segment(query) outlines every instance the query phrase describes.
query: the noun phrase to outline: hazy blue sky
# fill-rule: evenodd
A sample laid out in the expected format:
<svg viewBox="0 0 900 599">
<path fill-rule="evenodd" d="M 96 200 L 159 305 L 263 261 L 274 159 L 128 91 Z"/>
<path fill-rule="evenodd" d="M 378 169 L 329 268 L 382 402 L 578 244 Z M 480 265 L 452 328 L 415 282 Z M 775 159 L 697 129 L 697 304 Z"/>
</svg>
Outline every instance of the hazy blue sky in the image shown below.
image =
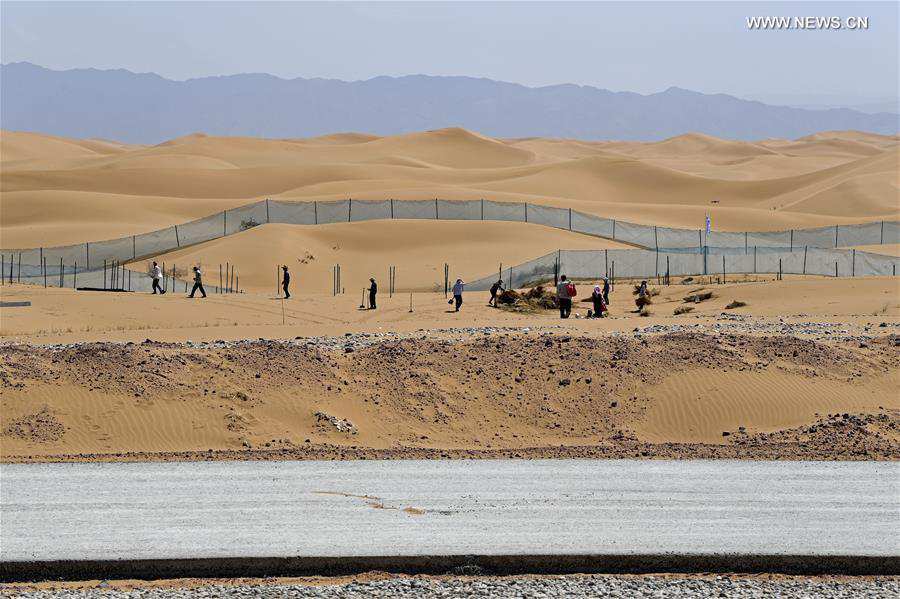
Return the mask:
<svg viewBox="0 0 900 599">
<path fill-rule="evenodd" d="M 898 80 L 898 3 L 828 2 L 765 3 L 761 2 L 503 3 L 162 3 L 3 2 L 2 7 L 2 62 L 28 61 L 55 69 L 80 67 L 123 68 L 139 72 L 155 72 L 172 79 L 246 72 L 266 72 L 285 77 L 321 77 L 353 80 L 382 75 L 426 74 L 480 76 L 532 85 L 575 83 L 644 93 L 659 91 L 673 85 L 705 92 L 722 92 L 740 95 L 817 95 L 846 98 L 897 97 Z M 747 16 L 868 16 L 869 30 L 750 31 Z"/>
</svg>

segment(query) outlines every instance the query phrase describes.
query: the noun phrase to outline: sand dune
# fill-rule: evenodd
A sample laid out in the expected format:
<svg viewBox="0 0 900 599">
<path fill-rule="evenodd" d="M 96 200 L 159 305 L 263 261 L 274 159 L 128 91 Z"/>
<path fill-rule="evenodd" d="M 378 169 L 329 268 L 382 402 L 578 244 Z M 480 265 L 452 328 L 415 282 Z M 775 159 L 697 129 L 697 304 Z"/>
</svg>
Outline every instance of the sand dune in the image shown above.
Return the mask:
<svg viewBox="0 0 900 599">
<path fill-rule="evenodd" d="M 255 292 L 276 293 L 276 265 L 288 265 L 293 275 L 294 293 L 324 293 L 332 291 L 332 268 L 340 263 L 342 285 L 357 298 L 361 289 L 369 286 L 369 277 L 376 277 L 383 291 L 387 292 L 387 276 L 389 265 L 397 267 L 397 291 L 432 291 L 443 288 L 444 264 L 449 264 L 451 277 L 473 280 L 499 270 L 501 264 L 512 266 L 561 248 L 580 249 L 624 248 L 628 246 L 602 239 L 541 226 L 507 222 L 378 221 L 313 226 L 263 225 L 232 236 L 156 257 L 157 262 L 179 266 L 186 272 L 189 265 L 206 264 L 209 284 L 218 284 L 218 265 L 228 263 L 236 267 L 242 288 Z"/>
<path fill-rule="evenodd" d="M 70 140 L 31 133 L 1 132 L 0 247 L 49 246 L 139 233 L 266 197 L 290 199 L 414 199 L 431 198 L 527 201 L 577 209 L 608 217 L 666 226 L 699 227 L 710 212 L 715 230 L 777 229 L 898 217 L 898 138 L 855 132 L 826 132 L 798 140 L 763 140 L 753 143 L 729 141 L 698 134 L 687 134 L 654 143 L 588 141 L 539 138 L 500 140 L 457 128 L 382 137 L 357 133 L 341 133 L 309 139 L 267 139 L 189 135 L 151 147 L 126 145 L 102 140 Z"/>
</svg>

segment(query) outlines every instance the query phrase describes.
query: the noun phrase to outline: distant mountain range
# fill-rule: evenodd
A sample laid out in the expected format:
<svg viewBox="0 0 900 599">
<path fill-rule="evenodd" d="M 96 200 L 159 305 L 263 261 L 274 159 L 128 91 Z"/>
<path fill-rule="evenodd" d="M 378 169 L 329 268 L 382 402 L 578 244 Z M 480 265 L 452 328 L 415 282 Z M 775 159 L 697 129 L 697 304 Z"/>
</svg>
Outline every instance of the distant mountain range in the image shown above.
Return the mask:
<svg viewBox="0 0 900 599">
<path fill-rule="evenodd" d="M 175 81 L 150 73 L 139 74 L 124 70 L 75 69 L 59 72 L 23 62 L 0 66 L 0 127 L 10 130 L 32 131 L 77 138 L 104 138 L 133 143 L 155 143 L 199 131 L 209 134 L 288 138 L 354 131 L 385 135 L 458 126 L 498 137 L 564 137 L 584 139 L 658 140 L 690 131 L 732 139 L 795 138 L 825 130 L 853 129 L 885 134 L 898 134 L 898 115 L 893 113 L 868 114 L 848 109 L 810 110 L 765 104 L 722 94 L 704 94 L 676 87 L 648 95 L 567 84 L 535 88 L 481 78 L 424 76 L 382 77 L 352 82 L 324 79 L 284 79 L 266 74 L 246 74 Z"/>
</svg>

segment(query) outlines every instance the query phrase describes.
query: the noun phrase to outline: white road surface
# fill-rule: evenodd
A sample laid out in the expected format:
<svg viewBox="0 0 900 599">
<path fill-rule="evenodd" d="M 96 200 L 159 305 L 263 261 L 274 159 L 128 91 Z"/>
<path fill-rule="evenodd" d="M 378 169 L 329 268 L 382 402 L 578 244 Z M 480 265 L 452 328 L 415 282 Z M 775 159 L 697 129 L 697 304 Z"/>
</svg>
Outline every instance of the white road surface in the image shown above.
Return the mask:
<svg viewBox="0 0 900 599">
<path fill-rule="evenodd" d="M 697 461 L 506 460 L 476 461 L 235 462 L 0 465 L 0 557 L 3 562 L 217 557 L 589 554 L 732 554 L 900 556 L 900 463 Z"/>
</svg>

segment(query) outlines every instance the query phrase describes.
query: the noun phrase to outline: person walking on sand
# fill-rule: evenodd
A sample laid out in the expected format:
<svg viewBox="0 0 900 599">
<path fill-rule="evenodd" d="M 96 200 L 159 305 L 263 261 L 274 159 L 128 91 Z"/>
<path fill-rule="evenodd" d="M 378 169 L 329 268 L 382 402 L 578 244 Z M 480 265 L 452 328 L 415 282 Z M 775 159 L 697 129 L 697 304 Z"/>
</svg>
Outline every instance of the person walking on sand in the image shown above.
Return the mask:
<svg viewBox="0 0 900 599">
<path fill-rule="evenodd" d="M 291 278 L 287 264 L 282 266 L 283 274 L 282 288 L 283 290 L 285 299 L 290 299 L 291 295 L 289 291 L 289 287 Z"/>
<path fill-rule="evenodd" d="M 201 293 L 203 298 L 206 298 L 207 296 L 203 287 L 202 282 L 202 274 L 200 268 L 196 266 L 193 267 L 194 277 L 194 284 L 191 292 L 188 298 L 194 298 L 195 293 L 198 289 Z"/>
<path fill-rule="evenodd" d="M 600 285 L 595 285 L 591 298 L 593 306 L 593 317 L 598 318 L 603 318 L 603 312 L 606 311 L 606 306 L 603 297 L 603 293 Z"/>
<path fill-rule="evenodd" d="M 158 291 L 160 295 L 161 294 L 166 294 L 165 290 L 161 288 L 160 283 L 162 276 L 162 271 L 157 262 L 154 261 L 151 268 L 150 275 L 152 279 L 152 294 L 157 294 Z"/>
<path fill-rule="evenodd" d="M 455 301 L 455 311 L 459 312 L 460 308 L 463 303 L 464 282 L 458 278 L 455 283 L 452 289 L 453 297 L 447 304 L 453 304 Z"/>
<path fill-rule="evenodd" d="M 488 304 L 490 306 L 497 307 L 497 298 L 498 294 L 504 291 L 503 283 L 502 280 L 499 280 L 491 286 L 490 291 L 490 298 Z"/>
<path fill-rule="evenodd" d="M 566 319 L 570 316 L 572 305 L 572 298 L 575 297 L 575 288 L 574 284 L 568 281 L 566 275 L 561 275 L 557 287 L 557 297 L 561 318 Z"/>
<path fill-rule="evenodd" d="M 377 284 L 374 278 L 370 278 L 369 297 L 369 309 L 376 309 Z"/>
</svg>

